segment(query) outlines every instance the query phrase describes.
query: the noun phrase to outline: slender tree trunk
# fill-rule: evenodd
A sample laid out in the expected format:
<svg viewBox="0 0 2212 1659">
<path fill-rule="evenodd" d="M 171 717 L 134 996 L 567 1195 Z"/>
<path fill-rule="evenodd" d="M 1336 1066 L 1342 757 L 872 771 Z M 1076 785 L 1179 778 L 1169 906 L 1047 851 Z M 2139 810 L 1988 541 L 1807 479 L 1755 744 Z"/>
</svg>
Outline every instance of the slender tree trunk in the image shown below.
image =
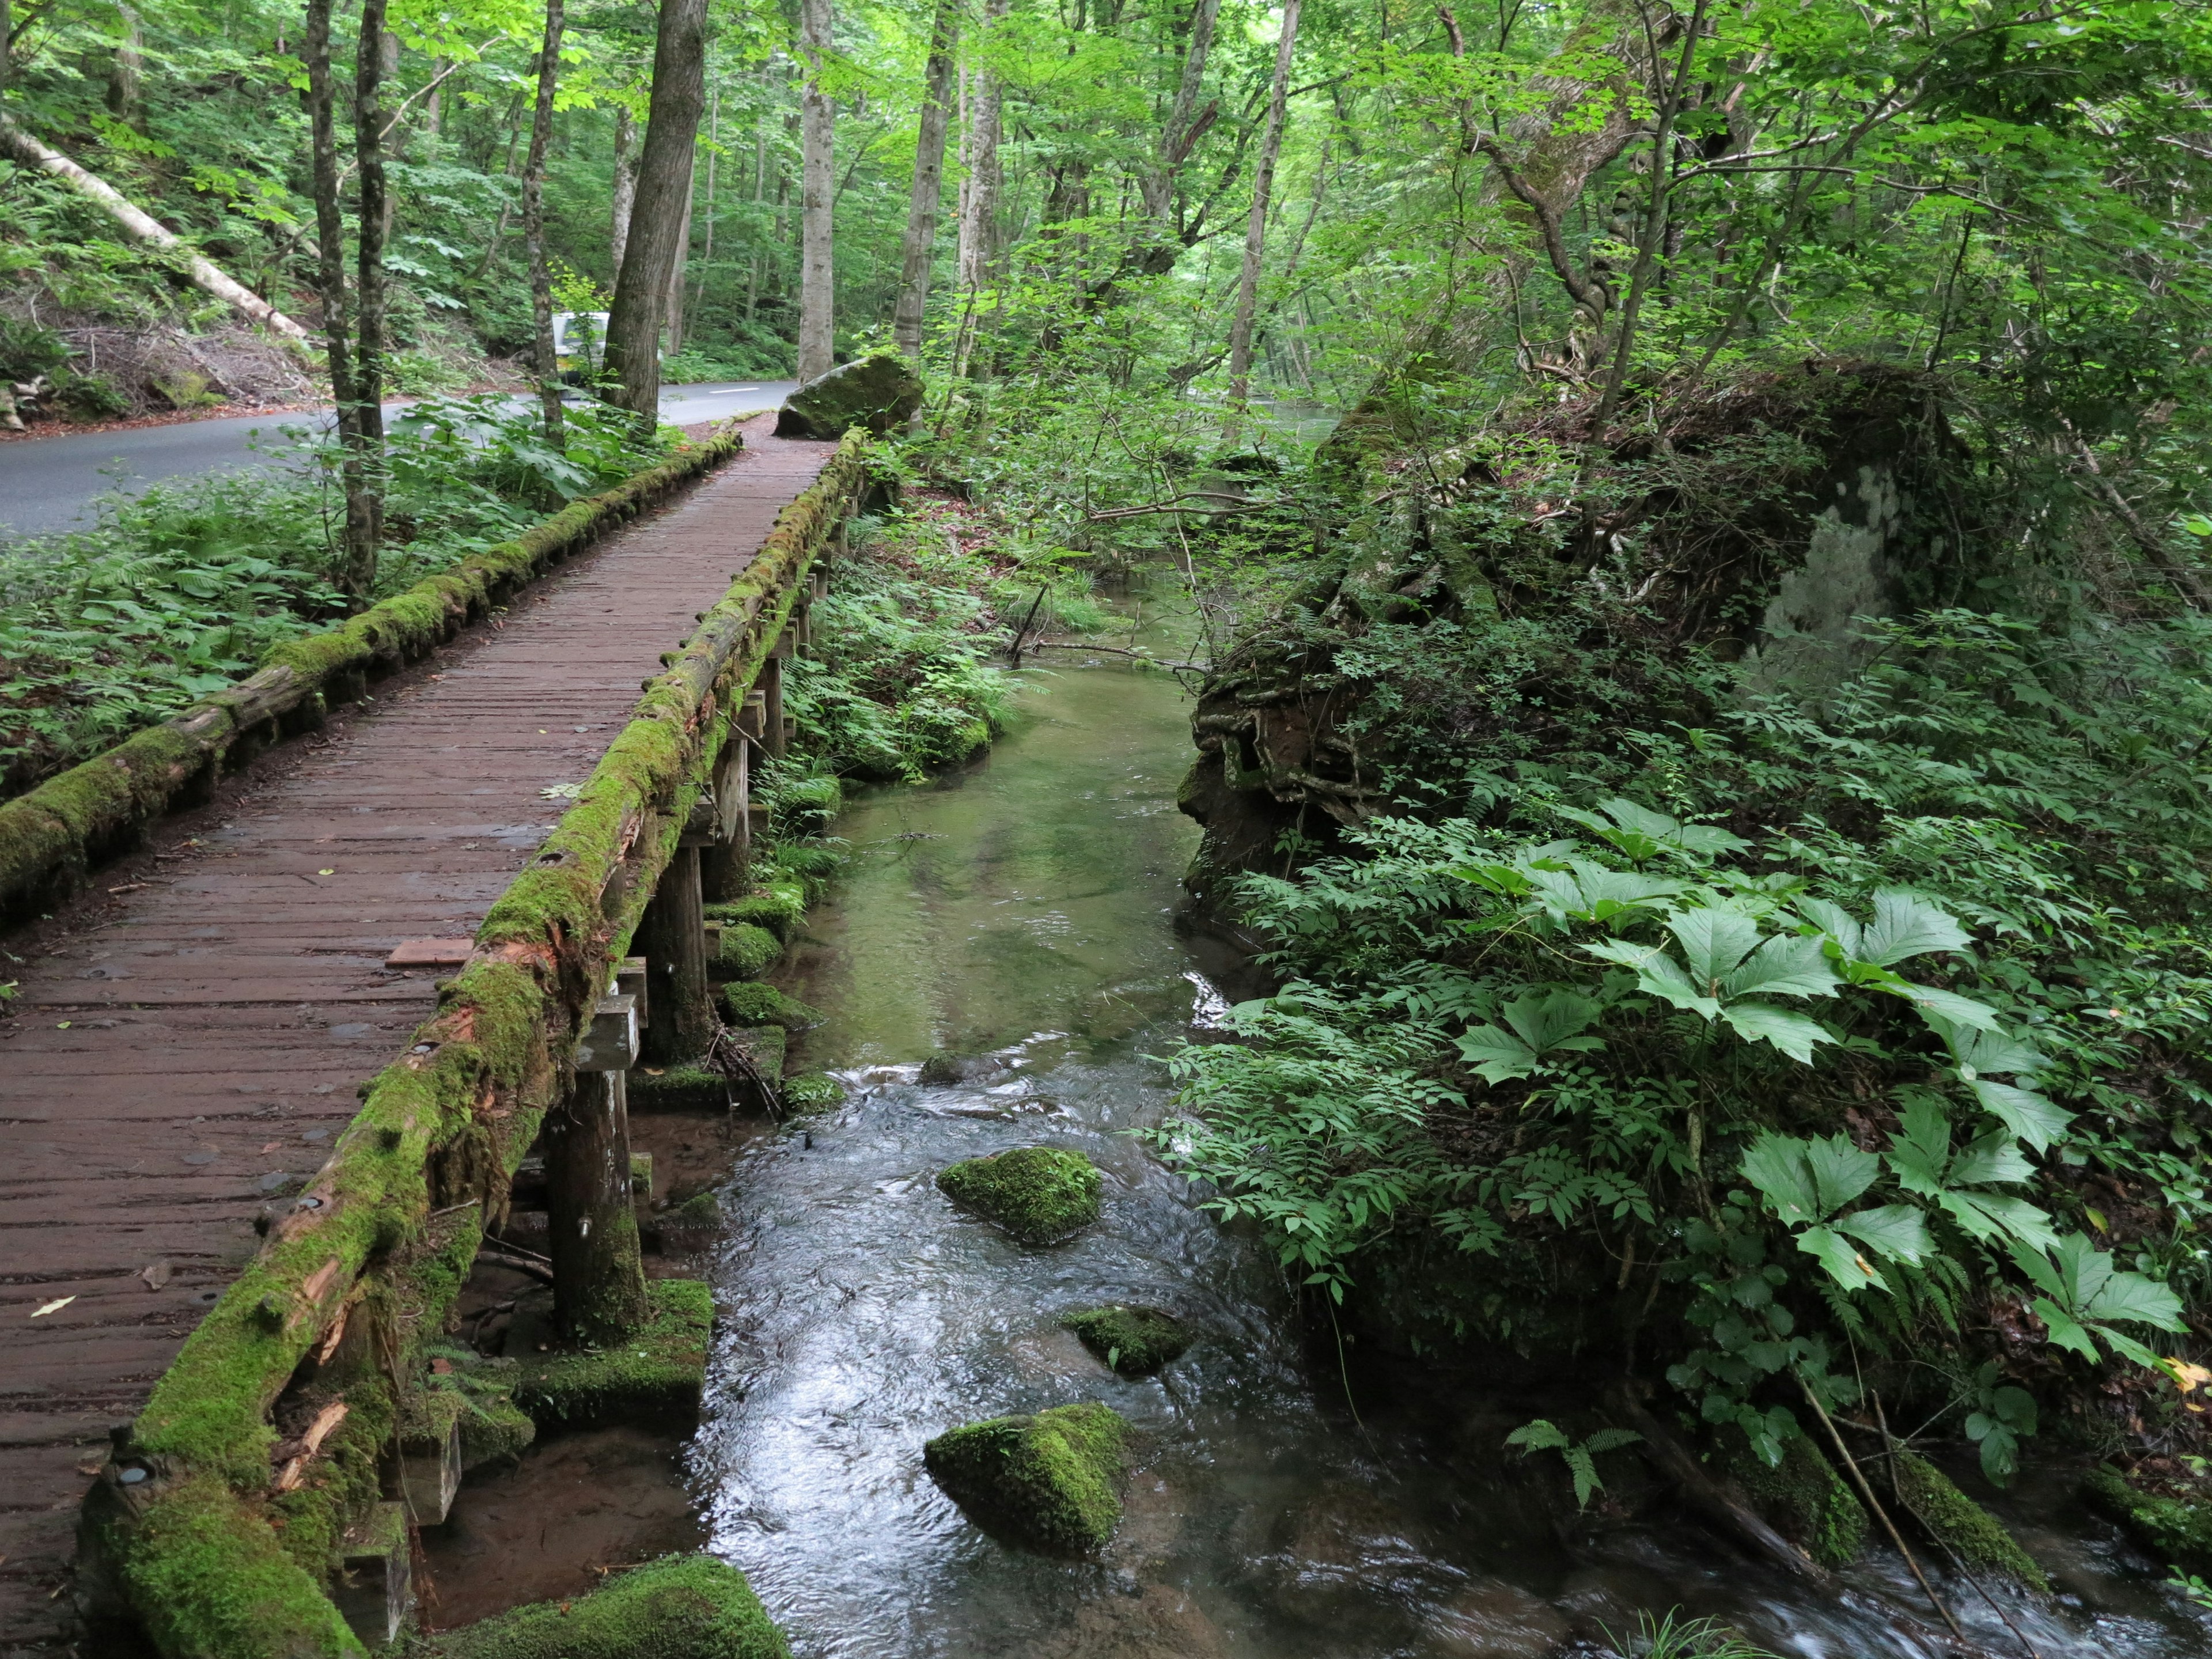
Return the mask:
<svg viewBox="0 0 2212 1659">
<path fill-rule="evenodd" d="M 1285 0 L 1266 127 L 1254 174 L 1254 198 L 1249 219 L 1236 308 L 1229 341 L 1230 399 L 1232 413 L 1246 403 L 1258 284 L 1274 167 L 1279 158 L 1285 118 L 1288 88 L 1299 16 L 1300 0 Z"/>
<path fill-rule="evenodd" d="M 344 267 L 344 232 L 335 132 L 335 99 L 331 65 L 331 0 L 307 0 L 301 49 L 307 76 L 313 173 L 319 237 L 319 279 L 328 366 L 340 452 L 339 475 L 345 503 L 344 527 L 333 583 L 354 611 L 366 607 L 373 587 L 376 551 L 349 320 L 348 286 Z"/>
<path fill-rule="evenodd" d="M 665 301 L 665 352 L 672 356 L 683 349 L 685 334 L 685 302 L 687 274 L 693 214 L 696 152 L 691 173 L 687 173 L 682 195 L 682 217 Z"/>
<path fill-rule="evenodd" d="M 125 3 L 117 6 L 121 32 L 111 67 L 105 102 L 110 113 L 118 123 L 143 131 L 143 125 L 140 101 L 143 75 L 143 35 L 141 17 L 135 8 Z"/>
<path fill-rule="evenodd" d="M 398 197 L 389 186 L 388 162 L 404 153 L 405 137 L 403 130 L 398 133 L 398 140 L 382 157 L 387 165 L 386 184 L 383 191 L 380 220 L 381 248 L 389 248 L 392 244 Z M 386 29 L 379 34 L 380 88 L 397 83 L 401 46 L 397 34 Z M 379 121 L 380 138 L 390 138 L 386 128 L 396 125 L 398 114 Z"/>
<path fill-rule="evenodd" d="M 612 400 L 648 426 L 657 421 L 659 388 L 659 337 L 672 272 L 678 262 L 698 123 L 704 105 L 705 0 L 662 0 L 646 137 L 641 158 L 629 236 L 619 274 L 607 331 L 606 368 L 617 388 Z"/>
<path fill-rule="evenodd" d="M 9 87 L 11 63 L 9 51 L 14 27 L 13 21 L 12 0 L 0 0 L 0 99 L 3 99 Z"/>
<path fill-rule="evenodd" d="M 962 288 L 972 292 L 990 286 L 995 259 L 995 233 L 1000 185 L 999 155 L 1001 95 L 997 78 L 983 69 L 970 70 L 964 149 L 968 176 L 964 183 L 957 256 L 957 281 Z M 985 31 L 1007 15 L 1008 0 L 985 0 Z"/>
<path fill-rule="evenodd" d="M 550 270 L 545 247 L 543 188 L 559 72 L 559 55 L 564 26 L 563 0 L 546 0 L 545 22 L 540 52 L 531 138 L 524 170 L 525 231 L 532 297 L 535 357 L 544 430 L 550 441 L 558 447 L 564 435 L 560 380 L 555 343 Z"/>
<path fill-rule="evenodd" d="M 709 111 L 709 137 L 706 191 L 705 231 L 702 252 L 702 271 L 691 301 L 695 308 L 702 306 L 713 263 L 718 182 L 720 88 L 716 87 L 712 93 Z"/>
<path fill-rule="evenodd" d="M 627 106 L 617 106 L 611 237 L 611 264 L 618 281 L 629 238 L 636 188 L 636 169 L 634 154 L 635 125 Z"/>
<path fill-rule="evenodd" d="M 374 585 L 377 553 L 381 539 L 384 428 L 381 407 L 387 349 L 386 284 L 384 258 L 389 205 L 383 143 L 383 100 L 386 0 L 363 0 L 356 64 L 356 161 L 359 182 L 355 390 L 358 413 L 358 437 L 364 470 L 365 544 L 355 552 L 362 562 L 355 571 L 365 594 Z"/>
<path fill-rule="evenodd" d="M 908 358 L 919 358 L 941 199 L 944 161 L 955 70 L 959 13 L 957 0 L 938 0 L 925 78 L 925 96 L 919 122 L 915 160 L 907 222 L 902 242 L 902 279 L 894 313 L 892 334 L 895 347 Z"/>
<path fill-rule="evenodd" d="M 1164 234 L 1174 231 L 1175 177 L 1187 158 L 1193 139 L 1192 131 L 1221 0 L 1200 0 L 1194 11 L 1180 82 L 1162 134 L 1158 159 L 1141 181 L 1147 213 L 1159 224 Z"/>
<path fill-rule="evenodd" d="M 832 0 L 800 0 L 801 52 L 807 67 L 801 102 L 802 175 L 800 304 L 796 373 L 801 381 L 811 380 L 834 368 L 834 106 L 820 84 L 831 41 Z"/>
<path fill-rule="evenodd" d="M 432 85 L 424 100 L 423 123 L 425 132 L 434 140 L 442 137 L 442 83 L 450 69 L 446 60 L 434 58 L 431 66 Z"/>
</svg>

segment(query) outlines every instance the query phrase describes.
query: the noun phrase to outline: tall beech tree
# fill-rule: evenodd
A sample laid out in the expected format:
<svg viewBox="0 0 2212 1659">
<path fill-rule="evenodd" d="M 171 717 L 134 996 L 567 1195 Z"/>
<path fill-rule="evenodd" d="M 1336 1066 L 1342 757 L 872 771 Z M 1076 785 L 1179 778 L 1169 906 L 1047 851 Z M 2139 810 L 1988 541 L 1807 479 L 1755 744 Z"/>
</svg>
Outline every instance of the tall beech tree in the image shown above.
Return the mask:
<svg viewBox="0 0 2212 1659">
<path fill-rule="evenodd" d="M 647 422 L 658 419 L 659 386 L 659 337 L 672 276 L 680 257 L 699 123 L 704 105 L 706 0 L 661 0 L 645 143 L 639 161 L 634 206 L 607 328 L 606 369 L 613 387 L 611 400 Z"/>
<path fill-rule="evenodd" d="M 892 338 L 898 349 L 910 358 L 920 356 L 943 188 L 943 169 L 956 76 L 959 17 L 959 0 L 939 0 L 933 23 L 917 133 L 914 174 L 901 252 L 901 279 L 893 317 Z"/>
<path fill-rule="evenodd" d="M 525 226 L 532 313 L 534 361 L 544 428 L 549 438 L 557 443 L 563 434 L 561 389 L 554 332 L 550 275 L 544 238 L 544 179 L 546 157 L 551 137 L 564 19 L 563 0 L 546 0 L 545 19 L 539 56 L 530 144 L 524 172 Z"/>
<path fill-rule="evenodd" d="M 832 0 L 800 0 L 800 52 L 807 68 L 801 96 L 802 161 L 800 296 L 796 373 L 801 381 L 811 380 L 834 368 L 835 287 L 833 217 L 835 210 L 834 104 L 822 83 L 832 44 Z"/>
</svg>

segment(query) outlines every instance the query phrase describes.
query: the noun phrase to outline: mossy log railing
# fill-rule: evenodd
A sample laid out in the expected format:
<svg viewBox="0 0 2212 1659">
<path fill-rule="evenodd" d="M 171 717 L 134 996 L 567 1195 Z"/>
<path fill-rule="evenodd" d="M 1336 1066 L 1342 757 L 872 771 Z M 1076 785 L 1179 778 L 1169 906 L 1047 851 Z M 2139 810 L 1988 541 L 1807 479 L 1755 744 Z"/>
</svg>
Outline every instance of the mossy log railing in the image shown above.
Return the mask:
<svg viewBox="0 0 2212 1659">
<path fill-rule="evenodd" d="M 520 536 L 470 556 L 335 627 L 276 645 L 254 674 L 0 805 L 0 921 L 19 921 L 76 890 L 93 867 L 128 848 L 143 827 L 172 810 L 203 799 L 226 765 L 235 770 L 275 739 L 319 727 L 331 708 L 363 696 L 371 679 L 418 659 L 552 566 L 741 448 L 742 437 L 732 431 L 684 450 L 598 495 L 574 502 Z"/>
<path fill-rule="evenodd" d="M 365 1103 L 313 1181 L 270 1225 L 262 1249 L 187 1340 L 87 1499 L 80 1540 L 80 1599 L 132 1612 L 163 1654 L 184 1659 L 296 1659 L 365 1651 L 326 1592 L 328 1565 L 345 1529 L 377 1496 L 377 1469 L 425 1344 L 441 1335 L 489 1221 L 503 1214 L 510 1182 L 546 1111 L 567 1085 L 571 1057 L 703 790 L 751 685 L 805 589 L 805 573 L 867 487 L 866 438 L 853 432 L 811 487 L 785 509 L 755 558 L 645 695 L 542 848 L 486 915 L 471 956 L 403 1054 L 363 1088 Z M 270 1413 L 286 1392 L 314 1406 L 313 1425 L 281 1440 Z"/>
</svg>

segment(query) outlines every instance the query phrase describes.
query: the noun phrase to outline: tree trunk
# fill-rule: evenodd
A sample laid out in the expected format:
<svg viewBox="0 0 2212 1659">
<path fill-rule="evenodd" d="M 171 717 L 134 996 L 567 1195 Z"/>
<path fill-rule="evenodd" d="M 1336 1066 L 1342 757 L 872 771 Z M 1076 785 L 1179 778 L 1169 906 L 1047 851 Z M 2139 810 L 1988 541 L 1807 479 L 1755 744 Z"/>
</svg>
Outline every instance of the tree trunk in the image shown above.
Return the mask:
<svg viewBox="0 0 2212 1659">
<path fill-rule="evenodd" d="M 704 102 L 705 0 L 662 0 L 645 143 L 639 164 L 630 228 L 607 327 L 606 370 L 616 386 L 612 402 L 632 411 L 647 427 L 657 422 L 659 386 L 659 338 L 672 271 L 678 261 L 697 127 Z"/>
<path fill-rule="evenodd" d="M 959 12 L 957 0 L 939 0 L 935 15 L 925 78 L 925 98 L 919 121 L 915 168 L 902 252 L 902 279 L 894 313 L 892 333 L 895 348 L 910 359 L 919 358 L 941 202 L 943 167 L 955 69 Z"/>
<path fill-rule="evenodd" d="M 1254 198 L 1249 219 L 1236 308 L 1229 341 L 1230 401 L 1232 413 L 1244 405 L 1247 397 L 1257 291 L 1274 167 L 1279 154 L 1285 117 L 1288 89 L 1301 0 L 1285 0 L 1266 126 L 1254 176 Z"/>
<path fill-rule="evenodd" d="M 1162 133 L 1158 159 L 1141 180 L 1147 214 L 1158 223 L 1164 239 L 1174 234 L 1175 179 L 1193 143 L 1192 129 L 1221 0 L 1200 0 L 1194 12 L 1180 83 Z"/>
<path fill-rule="evenodd" d="M 652 1016 L 645 1032 L 647 1056 L 659 1066 L 698 1061 L 712 1044 L 715 1022 L 708 986 L 704 941 L 702 873 L 699 848 L 680 846 L 667 866 L 641 924 L 638 938 L 647 964 L 648 1005 Z"/>
<path fill-rule="evenodd" d="M 9 86 L 11 64 L 9 52 L 14 29 L 12 7 L 12 0 L 0 0 L 0 98 L 4 98 Z"/>
<path fill-rule="evenodd" d="M 819 83 L 831 40 L 831 0 L 800 0 L 801 53 L 808 67 L 801 100 L 802 174 L 800 307 L 796 374 L 800 381 L 811 380 L 835 367 L 833 232 L 834 203 L 834 107 Z"/>
<path fill-rule="evenodd" d="M 548 0 L 539 60 L 531 138 L 524 170 L 524 218 L 533 319 L 534 354 L 544 427 L 549 441 L 558 447 L 563 439 L 563 423 L 560 381 L 555 343 L 550 270 L 544 244 L 543 186 L 559 73 L 559 53 L 564 25 L 563 0 Z"/>
<path fill-rule="evenodd" d="M 971 71 L 963 155 L 968 173 L 963 184 L 957 271 L 959 286 L 971 294 L 990 285 L 995 258 L 995 232 L 1000 185 L 998 152 L 1000 121 L 1000 88 L 995 76 L 981 69 Z M 985 32 L 1007 15 L 1008 0 L 985 0 Z"/>
<path fill-rule="evenodd" d="M 66 155 L 48 147 L 0 113 L 0 152 L 64 180 L 108 213 L 131 238 L 178 256 L 194 286 L 228 304 L 248 319 L 270 329 L 289 345 L 303 345 L 313 337 L 307 329 L 260 298 L 192 249 L 173 232 L 131 203 L 110 185 Z M 328 74 L 327 37 L 328 12 L 325 7 L 324 74 Z M 332 194 L 335 200 L 336 163 L 332 164 Z"/>
<path fill-rule="evenodd" d="M 691 301 L 695 308 L 702 305 L 713 264 L 718 182 L 720 87 L 714 88 L 709 110 L 709 138 L 705 199 L 705 230 L 702 256 L 702 272 Z"/>
<path fill-rule="evenodd" d="M 140 15 L 133 7 L 125 4 L 117 6 L 122 31 L 112 63 L 106 100 L 107 110 L 117 121 L 135 130 L 144 130 L 140 103 L 143 74 L 143 34 Z"/>
<path fill-rule="evenodd" d="M 358 179 L 355 394 L 358 421 L 357 439 L 364 470 L 362 538 L 349 548 L 363 593 L 373 588 L 381 534 L 384 428 L 381 406 L 387 349 L 385 248 L 389 218 L 387 184 L 383 149 L 383 98 L 386 0 L 362 0 L 356 68 L 356 160 Z"/>
<path fill-rule="evenodd" d="M 549 1243 L 554 1279 L 556 1325 L 569 1341 L 608 1346 L 638 1328 L 647 1318 L 645 1287 L 631 1183 L 625 1073 L 580 1073 L 564 1104 L 546 1115 L 544 1127 L 547 1182 Z"/>
<path fill-rule="evenodd" d="M 629 238 L 636 185 L 635 160 L 633 152 L 635 125 L 626 106 L 617 106 L 616 120 L 611 238 L 611 265 L 618 281 Z"/>
<path fill-rule="evenodd" d="M 665 302 L 665 352 L 672 356 L 683 349 L 685 334 L 685 294 L 695 192 L 696 151 L 692 173 L 687 175 L 683 192 L 682 218 Z"/>
</svg>

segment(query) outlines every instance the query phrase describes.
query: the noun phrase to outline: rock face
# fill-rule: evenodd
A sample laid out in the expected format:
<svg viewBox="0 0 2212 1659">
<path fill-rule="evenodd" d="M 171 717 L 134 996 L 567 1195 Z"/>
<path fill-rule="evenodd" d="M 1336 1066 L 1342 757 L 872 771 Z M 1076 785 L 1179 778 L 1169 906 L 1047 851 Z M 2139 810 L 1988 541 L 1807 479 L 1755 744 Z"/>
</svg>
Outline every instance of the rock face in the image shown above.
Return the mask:
<svg viewBox="0 0 2212 1659">
<path fill-rule="evenodd" d="M 1038 1548 L 1055 1553 L 1082 1554 L 1099 1549 L 1110 1539 L 1121 1515 L 1120 1486 L 1124 1469 L 1127 1425 L 1119 1414 L 1100 1402 L 1087 1402 L 1052 1408 L 1032 1416 L 1008 1416 L 957 1427 L 926 1443 L 925 1465 L 941 1487 L 966 1510 L 1017 1534 Z"/>
<path fill-rule="evenodd" d="M 860 425 L 879 437 L 908 419 L 921 404 L 924 385 L 910 366 L 894 352 L 878 352 L 836 368 L 798 388 L 780 410 L 775 435 L 836 441 L 852 427 Z"/>
<path fill-rule="evenodd" d="M 1178 1358 L 1190 1346 L 1190 1334 L 1175 1317 L 1154 1308 L 1111 1306 L 1082 1310 L 1063 1316 L 1060 1323 L 1075 1334 L 1095 1357 L 1121 1375 L 1133 1377 L 1151 1375 Z"/>
<path fill-rule="evenodd" d="M 1087 1156 L 1050 1147 L 1026 1147 L 951 1165 L 938 1174 L 937 1185 L 951 1199 L 995 1224 L 1021 1243 L 1035 1245 L 1052 1243 L 1097 1220 L 1100 1212 L 1100 1175 Z"/>
</svg>

